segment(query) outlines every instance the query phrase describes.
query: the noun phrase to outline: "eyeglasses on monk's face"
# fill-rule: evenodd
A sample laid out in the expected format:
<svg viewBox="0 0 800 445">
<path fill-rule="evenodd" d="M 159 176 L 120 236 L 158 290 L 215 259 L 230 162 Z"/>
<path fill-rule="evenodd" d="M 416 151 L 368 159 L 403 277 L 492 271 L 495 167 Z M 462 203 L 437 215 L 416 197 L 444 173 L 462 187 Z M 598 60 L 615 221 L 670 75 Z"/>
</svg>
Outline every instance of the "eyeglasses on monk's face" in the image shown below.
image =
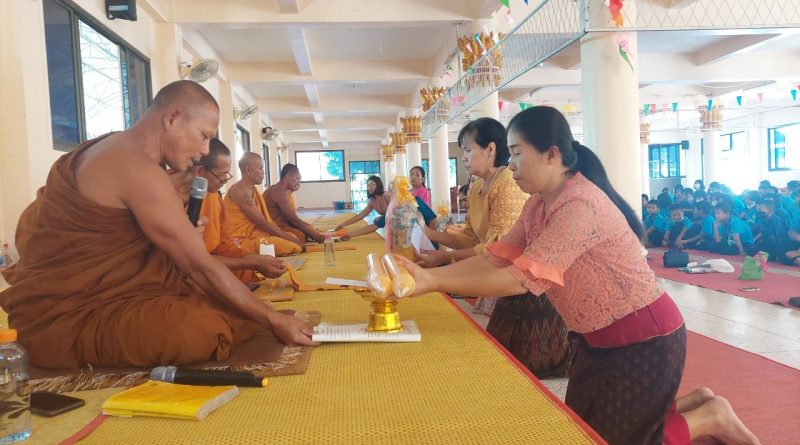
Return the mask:
<svg viewBox="0 0 800 445">
<path fill-rule="evenodd" d="M 226 172 L 223 176 L 224 176 L 224 179 L 210 169 L 206 169 L 208 172 L 222 184 L 225 184 L 233 178 L 233 176 L 230 172 Z"/>
</svg>

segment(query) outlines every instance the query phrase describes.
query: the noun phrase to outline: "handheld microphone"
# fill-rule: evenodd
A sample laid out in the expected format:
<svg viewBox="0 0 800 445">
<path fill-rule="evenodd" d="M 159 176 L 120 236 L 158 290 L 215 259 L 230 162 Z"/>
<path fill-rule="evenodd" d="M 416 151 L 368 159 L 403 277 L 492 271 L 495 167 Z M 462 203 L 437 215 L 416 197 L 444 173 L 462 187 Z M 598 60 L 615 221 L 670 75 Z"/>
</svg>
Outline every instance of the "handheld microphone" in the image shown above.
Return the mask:
<svg viewBox="0 0 800 445">
<path fill-rule="evenodd" d="M 197 226 L 197 220 L 198 220 L 202 204 L 207 192 L 208 184 L 207 178 L 199 177 L 193 177 L 189 191 L 189 198 L 187 210 L 187 214 L 191 223 L 195 226 Z"/>
<path fill-rule="evenodd" d="M 214 386 L 224 386 L 233 385 L 243 387 L 266 387 L 269 379 L 256 376 L 249 372 L 243 371 L 209 370 L 205 370 L 182 368 L 178 368 L 174 366 L 155 367 L 151 372 L 150 379 L 170 383 L 189 385 Z"/>
</svg>

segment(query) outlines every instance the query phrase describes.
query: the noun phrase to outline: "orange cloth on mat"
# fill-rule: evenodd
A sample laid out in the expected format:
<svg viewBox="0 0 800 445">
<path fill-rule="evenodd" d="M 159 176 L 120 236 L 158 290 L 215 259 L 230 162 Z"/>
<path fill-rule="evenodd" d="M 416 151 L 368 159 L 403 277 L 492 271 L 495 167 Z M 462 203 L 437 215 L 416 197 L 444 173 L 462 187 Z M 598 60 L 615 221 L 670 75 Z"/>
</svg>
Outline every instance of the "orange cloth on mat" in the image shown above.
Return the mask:
<svg viewBox="0 0 800 445">
<path fill-rule="evenodd" d="M 301 230 L 293 226 L 283 213 L 277 203 L 272 198 L 271 194 L 276 192 L 273 185 L 264 192 L 263 196 L 268 212 L 275 223 L 283 230 L 293 234 L 299 239 L 304 241 L 306 237 L 305 233 Z M 293 193 L 288 193 L 288 197 L 289 205 L 296 210 L 296 206 Z"/>
<path fill-rule="evenodd" d="M 224 204 L 225 218 L 222 225 L 222 240 L 229 239 L 245 251 L 252 253 L 259 253 L 259 247 L 262 242 L 275 245 L 276 256 L 285 256 L 301 252 L 301 246 L 291 241 L 272 235 L 258 228 L 255 223 L 245 214 L 237 204 L 230 200 L 230 196 L 226 196 L 223 200 Z M 254 186 L 252 192 L 253 201 L 267 221 L 272 221 L 263 198 Z"/>
<path fill-rule="evenodd" d="M 88 364 L 101 367 L 147 367 L 159 365 L 181 365 L 228 358 L 232 345 L 248 338 L 260 328 L 257 324 L 237 316 L 178 270 L 176 264 L 147 238 L 130 210 L 103 206 L 85 198 L 78 192 L 74 174 L 74 160 L 95 143 L 97 139 L 87 142 L 57 160 L 50 172 L 45 186 L 38 191 L 36 199 L 21 215 L 16 234 L 16 244 L 22 260 L 2 274 L 11 286 L 0 294 L 0 305 L 9 315 L 9 325 L 19 331 L 19 340 L 27 350 L 32 364 L 43 368 L 58 369 L 77 368 Z"/>
</svg>

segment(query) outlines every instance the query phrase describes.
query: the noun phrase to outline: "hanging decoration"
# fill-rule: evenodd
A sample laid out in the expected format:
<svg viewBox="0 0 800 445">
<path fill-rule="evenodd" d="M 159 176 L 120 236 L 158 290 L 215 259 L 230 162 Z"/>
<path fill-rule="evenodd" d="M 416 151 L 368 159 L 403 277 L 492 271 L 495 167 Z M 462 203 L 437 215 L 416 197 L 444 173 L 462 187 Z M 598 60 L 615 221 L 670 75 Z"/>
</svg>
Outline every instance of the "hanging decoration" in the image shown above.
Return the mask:
<svg viewBox="0 0 800 445">
<path fill-rule="evenodd" d="M 707 109 L 710 110 L 713 108 L 713 99 L 710 99 L 708 100 Z"/>
<path fill-rule="evenodd" d="M 634 69 L 630 60 L 629 51 L 629 44 L 627 39 L 620 34 L 617 41 L 619 53 L 622 58 L 627 62 L 632 72 Z"/>
<path fill-rule="evenodd" d="M 740 108 L 742 107 L 743 97 L 744 96 L 738 95 L 737 94 L 736 99 L 737 103 Z"/>
<path fill-rule="evenodd" d="M 666 103 L 662 103 L 661 105 L 661 109 L 662 113 L 666 113 L 666 112 L 668 108 L 668 104 Z"/>
<path fill-rule="evenodd" d="M 649 115 L 650 111 L 650 104 L 645 104 L 643 109 L 644 115 Z"/>
<path fill-rule="evenodd" d="M 672 105 L 672 110 L 673 112 L 677 112 L 678 104 L 678 102 L 673 102 Z"/>
<path fill-rule="evenodd" d="M 606 5 L 611 13 L 613 22 L 614 22 L 616 27 L 622 27 L 624 24 L 624 19 L 622 15 L 621 10 L 623 6 L 623 0 L 605 0 L 604 4 Z"/>
<path fill-rule="evenodd" d="M 758 98 L 760 103 L 763 102 L 763 98 L 764 94 L 763 92 L 759 92 L 757 95 Z"/>
<path fill-rule="evenodd" d="M 456 41 L 461 54 L 462 69 L 467 72 L 466 85 L 467 91 L 477 87 L 486 88 L 494 88 L 499 85 L 502 79 L 500 71 L 503 66 L 503 56 L 501 47 L 497 47 L 497 43 L 504 37 L 502 33 L 496 33 L 491 31 L 476 33 L 471 36 L 462 36 Z"/>
<path fill-rule="evenodd" d="M 508 24 L 513 28 L 515 25 L 515 21 L 512 14 L 510 8 L 505 15 L 505 18 Z"/>
<path fill-rule="evenodd" d="M 524 102 L 520 102 L 519 105 L 521 110 L 523 111 L 533 106 L 532 105 L 532 104 Z"/>
<path fill-rule="evenodd" d="M 793 89 L 790 91 L 793 101 L 796 101 L 797 99 L 797 94 L 798 90 L 797 89 Z"/>
<path fill-rule="evenodd" d="M 499 102 L 498 100 L 498 110 L 501 111 L 503 110 L 503 107 L 504 103 L 501 99 Z"/>
<path fill-rule="evenodd" d="M 509 4 L 510 2 L 510 0 L 500 0 L 500 4 L 505 7 L 510 8 Z"/>
</svg>

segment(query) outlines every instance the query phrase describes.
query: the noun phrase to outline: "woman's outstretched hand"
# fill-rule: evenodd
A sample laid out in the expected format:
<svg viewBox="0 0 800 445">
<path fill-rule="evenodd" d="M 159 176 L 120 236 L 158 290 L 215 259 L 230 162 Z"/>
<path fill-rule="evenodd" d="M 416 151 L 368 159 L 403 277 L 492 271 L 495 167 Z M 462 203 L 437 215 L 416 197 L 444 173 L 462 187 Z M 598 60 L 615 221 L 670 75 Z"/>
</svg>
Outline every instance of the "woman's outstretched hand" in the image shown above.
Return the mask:
<svg viewBox="0 0 800 445">
<path fill-rule="evenodd" d="M 424 269 L 406 258 L 399 255 L 394 255 L 395 260 L 403 266 L 406 267 L 415 280 L 416 286 L 413 296 L 418 296 L 439 290 L 438 287 L 438 283 L 431 271 Z"/>
</svg>

